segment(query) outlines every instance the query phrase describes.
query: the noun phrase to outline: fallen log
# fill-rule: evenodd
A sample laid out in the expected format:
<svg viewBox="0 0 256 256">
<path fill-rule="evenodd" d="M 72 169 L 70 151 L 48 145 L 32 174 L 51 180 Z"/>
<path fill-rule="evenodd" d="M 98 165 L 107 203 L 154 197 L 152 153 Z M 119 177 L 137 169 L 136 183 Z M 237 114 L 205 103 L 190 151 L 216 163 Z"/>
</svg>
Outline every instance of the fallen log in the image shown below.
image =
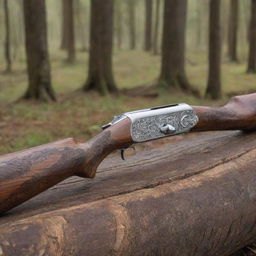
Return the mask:
<svg viewBox="0 0 256 256">
<path fill-rule="evenodd" d="M 193 138 L 187 138 L 174 144 L 168 144 L 162 147 L 138 153 L 124 162 L 115 157 L 106 159 L 101 166 L 95 180 L 85 180 L 78 178 L 72 178 L 58 185 L 10 212 L 0 218 L 0 255 L 123 255 L 165 255 L 222 256 L 229 255 L 255 240 L 256 226 L 256 133 L 246 134 L 239 132 L 219 132 L 206 134 Z"/>
</svg>

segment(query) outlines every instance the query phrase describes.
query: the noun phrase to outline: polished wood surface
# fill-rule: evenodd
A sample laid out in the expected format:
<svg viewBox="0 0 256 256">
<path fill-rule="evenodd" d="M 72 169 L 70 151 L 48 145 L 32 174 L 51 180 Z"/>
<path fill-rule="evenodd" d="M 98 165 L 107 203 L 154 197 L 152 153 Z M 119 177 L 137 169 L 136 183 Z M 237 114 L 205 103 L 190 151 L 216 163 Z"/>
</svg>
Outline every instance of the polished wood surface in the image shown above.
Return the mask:
<svg viewBox="0 0 256 256">
<path fill-rule="evenodd" d="M 6 155 L 0 157 L 0 214 L 5 212 L 33 197 L 60 182 L 72 176 L 78 176 L 86 178 L 91 178 L 95 177 L 98 166 L 106 156 L 117 149 L 126 148 L 132 144 L 132 139 L 130 133 L 131 122 L 129 118 L 126 118 L 106 129 L 98 135 L 85 143 L 78 143 L 72 139 L 68 139 Z M 194 106 L 193 107 L 199 117 L 199 121 L 192 131 L 231 130 L 237 130 L 252 131 L 256 130 L 256 94 L 250 94 L 235 97 L 222 107 L 217 108 Z"/>
<path fill-rule="evenodd" d="M 199 122 L 191 131 L 202 131 L 225 130 L 237 130 L 252 131 L 256 130 L 256 93 L 252 94 L 242 95 L 231 98 L 227 104 L 221 107 L 211 107 L 193 106 L 193 108 L 197 114 L 199 118 Z"/>
<path fill-rule="evenodd" d="M 71 138 L 33 148 L 26 150 L 6 155 L 0 157 L 0 213 L 3 213 L 44 191 L 65 179 L 72 176 L 79 176 L 87 178 L 93 178 L 96 173 L 97 167 L 106 156 L 115 150 L 128 146 L 132 143 L 129 131 L 131 122 L 127 117 L 117 124 L 112 126 L 85 143 L 78 143 Z"/>
<path fill-rule="evenodd" d="M 143 255 L 162 256 L 227 256 L 255 240 L 256 232 L 256 167 L 256 133 L 245 133 L 238 131 L 222 131 L 208 133 L 188 134 L 178 137 L 169 137 L 165 139 L 148 143 L 141 148 L 137 146 L 137 153 L 127 157 L 126 161 L 121 160 L 120 156 L 107 157 L 99 167 L 97 173 L 97 179 L 85 179 L 78 177 L 71 177 L 36 197 L 10 211 L 0 218 L 0 247 L 4 256 L 27 256 L 31 255 L 64 256 L 104 256 L 139 256 Z M 151 149 L 149 145 L 155 144 Z"/>
</svg>

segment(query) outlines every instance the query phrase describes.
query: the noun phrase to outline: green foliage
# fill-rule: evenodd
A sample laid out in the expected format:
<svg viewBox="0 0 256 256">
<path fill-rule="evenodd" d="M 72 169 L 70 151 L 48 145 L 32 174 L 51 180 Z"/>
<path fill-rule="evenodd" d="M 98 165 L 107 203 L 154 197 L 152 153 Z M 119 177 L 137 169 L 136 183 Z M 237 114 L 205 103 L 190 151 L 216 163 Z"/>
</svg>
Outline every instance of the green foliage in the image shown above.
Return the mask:
<svg viewBox="0 0 256 256">
<path fill-rule="evenodd" d="M 39 131 L 39 132 L 35 130 L 31 130 L 29 134 L 27 136 L 20 138 L 16 140 L 14 145 L 12 145 L 12 147 L 14 151 L 19 150 L 26 148 L 35 146 L 47 143 L 50 139 L 50 135 L 46 132 Z"/>
<path fill-rule="evenodd" d="M 218 105 L 224 103 L 231 94 L 247 92 L 255 89 L 256 76 L 245 74 L 247 53 L 247 44 L 246 37 L 249 12 L 249 0 L 242 1 L 239 31 L 239 57 L 241 61 L 239 64 L 231 64 L 225 61 L 226 50 L 223 46 L 223 61 L 222 68 L 223 90 L 224 96 L 222 100 L 217 102 L 194 98 L 177 91 L 169 91 L 163 88 L 159 89 L 160 96 L 156 98 L 148 98 L 128 97 L 124 95 L 116 96 L 107 96 L 101 97 L 95 94 L 86 94 L 80 91 L 86 79 L 88 68 L 88 53 L 77 51 L 77 62 L 71 65 L 65 62 L 65 52 L 59 52 L 61 27 L 61 1 L 47 0 L 48 24 L 48 33 L 53 82 L 53 86 L 58 97 L 58 102 L 49 104 L 38 104 L 21 102 L 13 104 L 24 93 L 27 86 L 26 61 L 24 51 L 24 33 L 21 0 L 10 1 L 10 12 L 12 24 L 12 55 L 14 59 L 14 73 L 6 75 L 0 74 L 0 154 L 10 152 L 67 137 L 74 137 L 85 140 L 99 132 L 101 125 L 110 121 L 113 115 L 127 111 L 153 106 L 179 102 L 185 102 L 192 104 Z M 122 51 L 114 51 L 114 69 L 115 79 L 119 88 L 131 88 L 140 85 L 153 85 L 159 75 L 160 65 L 160 56 L 154 56 L 141 50 L 144 38 L 144 0 L 136 0 L 136 7 L 137 51 L 128 51 L 129 40 L 127 10 L 127 0 L 118 0 L 121 7 L 123 21 L 123 40 Z M 190 0 L 189 4 L 187 34 L 187 44 L 186 67 L 189 80 L 203 95 L 206 87 L 208 69 L 207 65 L 208 1 L 202 0 Z M 89 0 L 80 0 L 80 5 L 76 7 L 76 12 L 80 11 L 80 24 L 76 19 L 77 50 L 88 47 L 89 37 Z M 223 24 L 227 24 L 228 10 L 228 4 L 223 2 L 222 14 Z M 0 72 L 4 70 L 4 56 L 0 53 Z M 223 25 L 223 45 L 225 46 L 227 28 Z M 4 35 L 4 23 L 0 21 L 0 32 Z M 199 22 L 201 37 L 198 41 L 198 26 Z M 3 20 L 3 11 L 0 7 L 0 19 Z M 1 36 L 0 42 L 3 46 L 4 36 Z M 162 26 L 162 18 L 159 25 Z"/>
</svg>

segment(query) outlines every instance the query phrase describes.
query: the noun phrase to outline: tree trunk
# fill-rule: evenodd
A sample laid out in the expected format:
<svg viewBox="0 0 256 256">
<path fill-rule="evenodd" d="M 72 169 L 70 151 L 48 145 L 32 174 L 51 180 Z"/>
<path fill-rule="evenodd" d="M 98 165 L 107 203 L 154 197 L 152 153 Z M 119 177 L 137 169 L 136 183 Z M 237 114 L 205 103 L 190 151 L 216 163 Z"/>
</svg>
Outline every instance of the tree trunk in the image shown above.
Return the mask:
<svg viewBox="0 0 256 256">
<path fill-rule="evenodd" d="M 221 97 L 221 33 L 220 14 L 221 0 L 210 0 L 210 5 L 209 28 L 209 66 L 208 83 L 206 92 L 206 96 L 213 99 L 217 99 Z"/>
<path fill-rule="evenodd" d="M 229 22 L 228 41 L 228 56 L 230 60 L 231 61 L 238 62 L 237 51 L 237 41 L 238 31 L 239 13 L 239 4 L 238 0 L 230 0 L 230 5 Z"/>
<path fill-rule="evenodd" d="M 84 7 L 82 2 L 80 1 L 82 0 L 75 0 L 74 5 L 75 5 L 74 10 L 74 16 L 76 17 L 77 29 L 76 31 L 75 29 L 77 36 L 76 36 L 80 41 L 81 51 L 84 52 L 88 50 L 88 44 L 87 37 L 88 39 L 87 33 L 86 35 L 88 28 L 87 30 L 86 17 L 88 16 L 87 13 L 87 8 Z M 75 43 L 74 44 L 75 46 Z"/>
<path fill-rule="evenodd" d="M 246 35 L 246 39 L 249 45 L 250 39 L 250 22 L 251 16 L 250 18 L 251 8 L 251 2 L 247 1 L 246 1 L 241 2 L 243 3 L 245 12 L 245 25 Z"/>
<path fill-rule="evenodd" d="M 66 37 L 67 43 L 67 61 L 71 63 L 75 61 L 75 41 L 74 22 L 74 1 L 72 0 L 65 0 L 66 2 L 67 10 L 66 23 L 67 27 L 66 29 L 67 39 Z"/>
<path fill-rule="evenodd" d="M 201 9 L 202 11 L 202 3 L 198 0 L 196 2 L 196 31 L 195 35 L 196 33 L 196 38 L 195 42 L 196 42 L 195 48 L 200 48 L 201 44 L 201 38 L 202 36 L 201 37 L 202 32 L 201 34 L 202 28 L 202 20 L 201 16 L 202 12 Z"/>
<path fill-rule="evenodd" d="M 5 37 L 4 50 L 4 54 L 6 62 L 6 72 L 8 73 L 12 71 L 12 62 L 11 57 L 10 40 L 10 24 L 9 11 L 8 0 L 4 0 L 3 3 L 4 7 L 5 23 Z"/>
<path fill-rule="evenodd" d="M 226 24 L 225 26 L 221 26 L 221 40 L 222 40 L 221 44 L 224 45 L 228 45 L 228 37 L 229 29 L 228 31 L 229 17 L 229 11 L 230 7 L 229 5 L 229 1 L 221 1 L 220 12 L 221 20 L 222 24 Z"/>
<path fill-rule="evenodd" d="M 113 0 L 91 0 L 91 14 L 90 37 L 90 46 L 89 67 L 89 71 L 88 78 L 84 86 L 84 90 L 94 90 L 100 92 L 101 94 L 105 94 L 108 92 L 117 92 L 117 88 L 114 80 L 112 66 L 112 52 L 113 30 Z"/>
<path fill-rule="evenodd" d="M 121 3 L 122 5 L 121 1 L 123 0 L 118 0 L 120 1 L 116 1 L 115 5 L 116 9 L 115 8 L 116 14 L 116 22 L 115 26 L 116 28 L 116 32 L 117 46 L 119 50 L 122 48 L 123 34 L 123 29 L 122 16 L 122 12 Z"/>
<path fill-rule="evenodd" d="M 67 47 L 68 42 L 67 35 L 68 37 L 67 32 L 67 19 L 68 13 L 67 0 L 62 0 L 62 27 L 61 42 L 60 49 L 63 50 L 67 49 L 68 45 Z"/>
<path fill-rule="evenodd" d="M 249 41 L 249 52 L 248 63 L 248 67 L 247 72 L 250 73 L 256 73 L 256 0 L 251 0 L 251 18 L 250 22 Z"/>
<path fill-rule="evenodd" d="M 144 50 L 146 51 L 150 51 L 152 47 L 152 19 L 153 5 L 153 1 L 151 0 L 145 0 L 145 35 Z"/>
<path fill-rule="evenodd" d="M 136 15 L 135 10 L 135 0 L 128 0 L 127 5 L 128 3 L 128 13 L 129 19 L 128 24 L 129 28 L 130 40 L 130 49 L 133 50 L 136 48 L 136 28 L 135 19 Z"/>
<path fill-rule="evenodd" d="M 0 218 L 0 247 L 4 256 L 18 256 L 41 255 L 54 256 L 58 255 L 89 256 L 198 256 L 227 256 L 255 240 L 256 232 L 256 167 L 256 151 L 255 147 L 256 133 L 230 132 L 226 131 L 203 134 L 196 136 L 187 135 L 176 140 L 172 138 L 167 138 L 155 143 L 146 143 L 143 147 L 143 152 L 138 152 L 126 161 L 122 161 L 119 156 L 109 157 L 101 165 L 97 171 L 97 176 L 95 180 L 73 177 L 23 204 Z"/>
<path fill-rule="evenodd" d="M 158 45 L 159 29 L 159 22 L 160 12 L 159 14 L 160 10 L 160 0 L 156 0 L 155 13 L 155 18 L 154 29 L 153 42 L 152 40 L 153 47 L 152 45 L 153 49 L 153 54 L 156 55 L 158 54 Z"/>
<path fill-rule="evenodd" d="M 24 97 L 26 99 L 46 100 L 50 99 L 52 100 L 56 100 L 54 92 L 51 83 L 51 79 L 49 57 L 48 53 L 47 32 L 46 11 L 45 0 L 23 0 L 24 13 L 24 17 L 26 44 L 27 65 L 29 85 Z"/>
<path fill-rule="evenodd" d="M 171 87 L 178 87 L 185 91 L 189 92 L 193 91 L 188 81 L 185 72 L 185 35 L 186 27 L 187 5 L 187 0 L 165 0 L 164 15 L 163 39 L 162 42 L 162 56 L 161 71 L 159 83 L 160 86 Z"/>
</svg>

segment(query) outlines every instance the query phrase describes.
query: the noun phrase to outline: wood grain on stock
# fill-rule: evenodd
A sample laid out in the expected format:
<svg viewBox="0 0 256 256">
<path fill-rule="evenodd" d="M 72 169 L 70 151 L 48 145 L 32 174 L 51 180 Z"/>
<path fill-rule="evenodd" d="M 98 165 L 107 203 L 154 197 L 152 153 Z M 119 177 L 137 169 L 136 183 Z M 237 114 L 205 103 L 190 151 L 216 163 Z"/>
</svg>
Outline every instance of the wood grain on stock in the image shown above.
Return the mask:
<svg viewBox="0 0 256 256">
<path fill-rule="evenodd" d="M 131 138 L 129 134 L 130 120 L 126 119 L 117 125 L 107 129 L 92 139 L 85 143 L 79 143 L 72 139 L 67 139 L 18 152 L 5 155 L 0 157 L 0 214 L 5 212 L 60 182 L 72 176 L 79 176 L 92 179 L 95 175 L 97 167 L 108 154 L 119 148 L 131 144 Z"/>
<path fill-rule="evenodd" d="M 193 106 L 193 108 L 197 114 L 199 118 L 199 123 L 191 130 L 196 131 L 202 131 L 225 130 L 237 130 L 252 131 L 256 130 L 256 93 L 251 94 L 238 96 L 233 97 L 227 104 L 222 107 L 215 107 L 217 108 L 209 107 Z"/>
<path fill-rule="evenodd" d="M 85 143 L 78 143 L 71 139 L 56 142 L 3 156 L 0 157 L 0 214 L 5 212 L 71 176 L 79 176 L 87 178 L 94 178 L 98 166 L 105 157 L 116 149 L 122 148 L 130 145 L 132 141 L 130 134 L 130 127 L 131 121 L 127 118 L 105 130 L 94 138 Z M 225 106 L 219 108 L 201 107 L 195 106 L 193 107 L 199 118 L 198 124 L 194 127 L 193 131 L 228 130 L 245 130 L 250 131 L 256 129 L 256 94 L 250 94 L 232 98 Z"/>
<path fill-rule="evenodd" d="M 115 256 L 139 256 L 143 255 L 182 256 L 188 255 L 199 256 L 227 256 L 255 240 L 256 234 L 256 167 L 256 133 L 245 133 L 237 131 L 225 131 L 205 134 L 189 135 L 175 143 L 167 143 L 161 147 L 140 152 L 122 161 L 119 156 L 109 157 L 102 163 L 97 172 L 97 179 L 85 179 L 78 177 L 73 177 L 66 180 L 24 204 L 11 211 L 0 219 L 0 248 L 5 256 L 50 255 L 77 256 L 81 255 L 92 256 L 104 255 Z M 176 138 L 168 137 L 166 142 Z"/>
</svg>

